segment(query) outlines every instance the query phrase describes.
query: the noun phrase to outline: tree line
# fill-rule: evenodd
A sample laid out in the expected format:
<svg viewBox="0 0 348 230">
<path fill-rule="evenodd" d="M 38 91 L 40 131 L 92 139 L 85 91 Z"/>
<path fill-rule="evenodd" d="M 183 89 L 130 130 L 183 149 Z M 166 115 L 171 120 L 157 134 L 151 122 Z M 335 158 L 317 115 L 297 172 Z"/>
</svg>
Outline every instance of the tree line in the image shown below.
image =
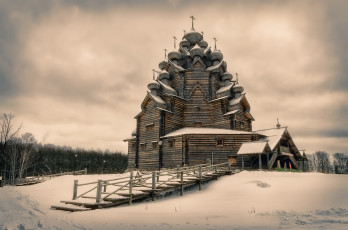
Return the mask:
<svg viewBox="0 0 348 230">
<path fill-rule="evenodd" d="M 87 169 L 88 173 L 121 173 L 125 171 L 127 167 L 127 156 L 119 152 L 115 152 L 95 150 L 76 149 L 66 146 L 57 146 L 50 144 L 45 145 L 38 143 L 33 134 L 29 133 L 20 134 L 20 126 L 15 129 L 13 122 L 15 115 L 4 113 L 0 115 L 0 175 L 3 179 L 9 181 L 12 185 L 19 179 L 29 176 L 45 175 Z"/>
<path fill-rule="evenodd" d="M 339 174 L 348 173 L 348 154 L 340 153 L 335 153 L 333 154 L 333 158 L 334 159 L 330 160 L 330 156 L 327 152 L 323 151 L 317 151 L 313 154 L 309 154 L 307 157 L 308 159 L 308 170 L 305 171 L 309 171 L 325 173 L 332 173 Z"/>
</svg>

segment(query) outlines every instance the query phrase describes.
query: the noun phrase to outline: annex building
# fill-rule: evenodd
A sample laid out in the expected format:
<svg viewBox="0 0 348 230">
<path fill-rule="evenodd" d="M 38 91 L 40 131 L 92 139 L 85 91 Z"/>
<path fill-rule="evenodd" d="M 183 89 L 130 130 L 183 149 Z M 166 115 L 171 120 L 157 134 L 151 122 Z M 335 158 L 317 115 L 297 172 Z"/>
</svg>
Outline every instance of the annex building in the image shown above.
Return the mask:
<svg viewBox="0 0 348 230">
<path fill-rule="evenodd" d="M 136 122 L 136 130 L 132 133 L 132 137 L 125 140 L 128 144 L 128 168 L 149 169 L 171 168 L 179 166 L 200 164 L 208 162 L 221 163 L 230 160 L 231 164 L 239 167 L 271 169 L 275 167 L 290 167 L 299 169 L 306 158 L 298 149 L 286 127 L 280 127 L 279 122 L 275 128 L 253 131 L 252 126 L 254 118 L 251 112 L 251 107 L 244 92 L 244 88 L 238 82 L 238 75 L 233 76 L 228 70 L 227 64 L 224 60 L 224 55 L 217 49 L 216 42 L 212 48 L 204 39 L 203 34 L 195 31 L 193 22 L 194 18 L 192 17 L 192 28 L 185 33 L 177 48 L 174 40 L 174 50 L 170 51 L 159 64 L 159 70 L 153 81 L 148 84 L 148 90 L 141 105 L 141 111 L 135 116 Z"/>
</svg>

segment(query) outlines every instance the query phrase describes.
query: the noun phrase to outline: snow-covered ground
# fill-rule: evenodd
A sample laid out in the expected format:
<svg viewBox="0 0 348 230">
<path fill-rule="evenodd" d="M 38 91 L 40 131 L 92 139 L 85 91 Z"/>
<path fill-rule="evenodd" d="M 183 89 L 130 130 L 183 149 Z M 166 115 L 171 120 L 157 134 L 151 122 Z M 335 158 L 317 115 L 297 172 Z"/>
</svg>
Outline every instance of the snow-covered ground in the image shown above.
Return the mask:
<svg viewBox="0 0 348 230">
<path fill-rule="evenodd" d="M 316 173 L 296 173 L 282 172 L 244 171 L 238 174 L 222 177 L 204 186 L 202 191 L 194 190 L 185 193 L 183 197 L 178 195 L 154 201 L 149 201 L 113 208 L 73 213 L 49 209 L 52 204 L 58 204 L 60 200 L 69 200 L 72 196 L 73 180 L 78 179 L 80 183 L 92 181 L 99 179 L 110 179 L 121 175 L 96 175 L 64 176 L 52 179 L 40 184 L 23 187 L 6 187 L 0 188 L 0 230 L 9 229 L 131 229 L 270 229 L 348 229 L 348 175 L 331 175 Z"/>
</svg>

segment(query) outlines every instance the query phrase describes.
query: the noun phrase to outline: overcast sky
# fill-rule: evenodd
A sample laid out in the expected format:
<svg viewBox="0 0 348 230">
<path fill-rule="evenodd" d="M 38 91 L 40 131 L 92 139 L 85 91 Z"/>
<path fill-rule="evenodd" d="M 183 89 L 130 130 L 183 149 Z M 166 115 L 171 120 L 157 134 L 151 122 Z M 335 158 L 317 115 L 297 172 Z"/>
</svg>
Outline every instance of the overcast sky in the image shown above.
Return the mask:
<svg viewBox="0 0 348 230">
<path fill-rule="evenodd" d="M 32 1 L 0 0 L 0 113 L 15 113 L 17 124 L 22 124 L 22 132 L 32 132 L 39 142 L 87 148 L 127 151 L 127 145 L 122 140 L 129 137 L 135 126 L 134 116 L 140 111 L 140 105 L 146 94 L 147 84 L 152 78 L 152 71 L 164 58 L 164 49 L 173 49 L 173 36 L 182 39 L 183 31 L 191 28 L 190 14 L 196 16 L 195 27 L 197 31 L 204 31 L 204 39 L 213 46 L 213 37 L 218 38 L 217 46 L 223 53 L 230 73 L 239 72 L 239 82 L 244 86 L 252 113 L 256 120 L 253 124 L 254 130 L 275 127 L 277 116 L 282 126 L 287 126 L 299 149 L 306 149 L 308 153 L 320 150 L 348 153 L 348 12 L 348 1 L 241 1 L 190 1 L 170 0 L 166 2 L 158 0 L 148 1 L 81 1 Z"/>
</svg>

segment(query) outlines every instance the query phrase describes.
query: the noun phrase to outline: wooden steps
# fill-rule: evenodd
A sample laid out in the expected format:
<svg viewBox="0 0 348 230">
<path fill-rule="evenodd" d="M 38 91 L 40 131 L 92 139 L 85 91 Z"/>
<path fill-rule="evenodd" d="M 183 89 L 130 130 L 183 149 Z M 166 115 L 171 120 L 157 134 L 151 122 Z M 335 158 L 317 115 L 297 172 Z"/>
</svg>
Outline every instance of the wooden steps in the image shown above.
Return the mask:
<svg viewBox="0 0 348 230">
<path fill-rule="evenodd" d="M 74 212 L 81 211 L 88 211 L 92 209 L 90 208 L 81 207 L 74 205 L 70 205 L 66 204 L 64 205 L 52 205 L 51 208 L 52 209 L 66 211 Z"/>
</svg>

